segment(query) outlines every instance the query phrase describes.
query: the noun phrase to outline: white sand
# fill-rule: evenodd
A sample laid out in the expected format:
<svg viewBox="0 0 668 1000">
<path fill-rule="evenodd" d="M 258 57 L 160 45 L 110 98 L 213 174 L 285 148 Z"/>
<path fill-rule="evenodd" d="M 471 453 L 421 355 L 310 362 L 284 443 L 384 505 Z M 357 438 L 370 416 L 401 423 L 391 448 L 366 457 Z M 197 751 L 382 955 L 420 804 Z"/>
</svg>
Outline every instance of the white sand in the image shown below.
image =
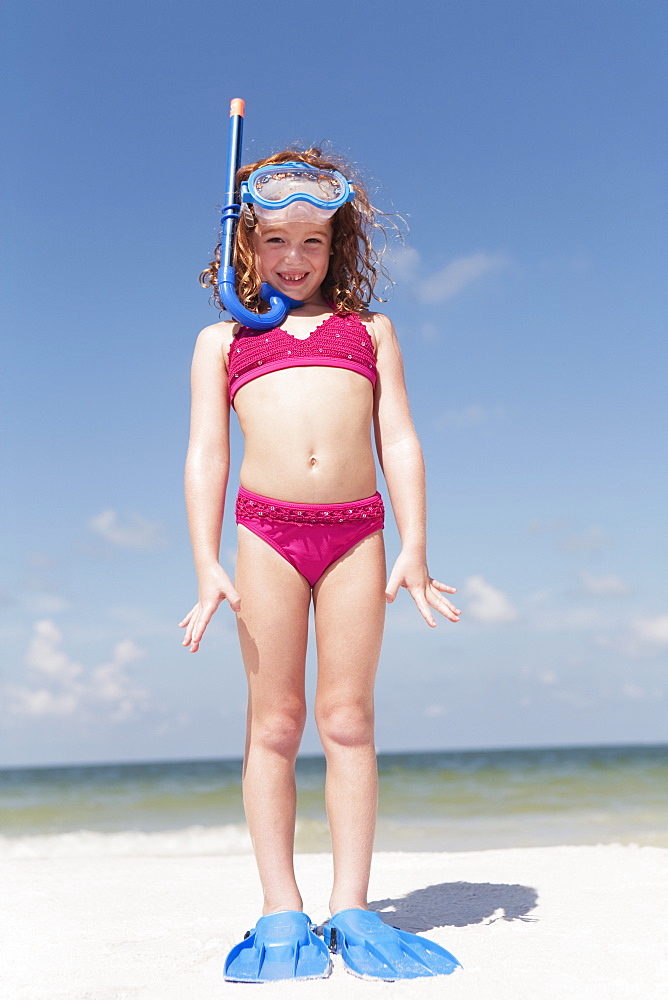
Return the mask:
<svg viewBox="0 0 668 1000">
<path fill-rule="evenodd" d="M 668 849 L 614 846 L 519 849 L 451 854 L 378 854 L 375 860 L 370 897 L 381 908 L 394 908 L 393 923 L 427 934 L 453 952 L 465 967 L 451 976 L 383 984 L 361 981 L 345 973 L 338 957 L 329 980 L 254 986 L 222 982 L 223 957 L 259 914 L 259 887 L 251 856 L 169 857 L 53 857 L 0 861 L 0 997 L 5 1000 L 207 1000 L 218 997 L 260 998 L 371 997 L 416 998 L 445 997 L 457 1000 L 545 1000 L 573 998 L 592 1000 L 664 1000 L 668 995 Z M 301 855 L 296 865 L 307 911 L 317 922 L 325 918 L 332 860 L 328 855 Z"/>
</svg>

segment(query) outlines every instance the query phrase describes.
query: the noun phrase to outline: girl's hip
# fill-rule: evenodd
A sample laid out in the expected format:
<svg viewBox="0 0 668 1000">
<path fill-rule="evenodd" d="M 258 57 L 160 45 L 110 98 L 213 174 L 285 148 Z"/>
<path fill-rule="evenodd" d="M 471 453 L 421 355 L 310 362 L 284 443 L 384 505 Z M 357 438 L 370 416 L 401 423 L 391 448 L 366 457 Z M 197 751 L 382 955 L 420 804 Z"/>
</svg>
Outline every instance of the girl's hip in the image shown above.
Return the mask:
<svg viewBox="0 0 668 1000">
<path fill-rule="evenodd" d="M 253 493 L 240 486 L 236 501 L 236 522 L 241 523 L 248 519 L 264 519 L 276 522 L 288 522 L 292 524 L 332 526 L 336 524 L 367 523 L 372 520 L 378 529 L 384 527 L 384 507 L 382 498 L 378 490 L 371 496 L 358 500 L 326 504 L 322 503 L 312 504 L 279 500 Z"/>
</svg>

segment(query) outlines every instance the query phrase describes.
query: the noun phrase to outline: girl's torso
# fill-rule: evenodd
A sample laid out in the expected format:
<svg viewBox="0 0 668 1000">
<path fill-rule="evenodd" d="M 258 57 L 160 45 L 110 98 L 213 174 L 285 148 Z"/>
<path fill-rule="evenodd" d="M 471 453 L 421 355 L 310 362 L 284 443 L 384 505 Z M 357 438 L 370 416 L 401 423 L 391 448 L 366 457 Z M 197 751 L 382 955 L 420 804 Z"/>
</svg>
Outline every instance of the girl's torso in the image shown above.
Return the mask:
<svg viewBox="0 0 668 1000">
<path fill-rule="evenodd" d="M 366 498 L 376 491 L 375 466 L 371 441 L 376 345 L 372 313 L 342 317 L 329 313 L 310 316 L 289 316 L 282 328 L 261 334 L 231 323 L 223 323 L 223 355 L 227 367 L 233 402 L 245 440 L 245 452 L 240 475 L 241 483 L 247 490 L 280 500 L 331 503 Z"/>
</svg>

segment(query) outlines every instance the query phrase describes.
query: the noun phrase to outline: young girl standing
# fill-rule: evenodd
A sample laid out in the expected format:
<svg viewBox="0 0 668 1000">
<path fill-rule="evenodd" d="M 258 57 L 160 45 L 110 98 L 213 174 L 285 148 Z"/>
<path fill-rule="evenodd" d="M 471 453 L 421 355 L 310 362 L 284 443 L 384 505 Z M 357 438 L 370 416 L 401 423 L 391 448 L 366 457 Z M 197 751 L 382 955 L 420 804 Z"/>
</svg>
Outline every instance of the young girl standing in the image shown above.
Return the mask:
<svg viewBox="0 0 668 1000">
<path fill-rule="evenodd" d="M 334 876 L 325 938 L 355 973 L 388 979 L 453 971 L 457 960 L 426 939 L 389 928 L 366 906 L 377 806 L 377 770 L 374 743 L 374 683 L 380 653 L 386 603 L 393 602 L 400 587 L 407 587 L 428 627 L 435 627 L 434 611 L 455 623 L 461 613 L 445 595 L 455 591 L 431 577 L 427 567 L 425 533 L 425 478 L 422 452 L 411 419 L 398 340 L 389 318 L 366 310 L 380 268 L 371 240 L 375 220 L 364 190 L 356 184 L 351 199 L 332 212 L 302 199 L 269 211 L 248 199 L 237 228 L 234 259 L 239 300 L 250 309 L 261 310 L 260 283 L 265 282 L 303 304 L 289 312 L 281 327 L 264 332 L 227 321 L 208 326 L 198 336 L 192 367 L 192 423 L 186 467 L 186 500 L 199 587 L 198 602 L 182 622 L 185 646 L 196 653 L 212 615 L 225 599 L 235 613 L 248 687 L 247 733 L 243 774 L 244 805 L 264 895 L 263 916 L 252 933 L 227 956 L 226 978 L 255 981 L 327 975 L 331 969 L 326 948 L 304 914 L 293 866 L 296 800 L 295 763 L 305 722 L 305 664 L 309 611 L 313 602 L 318 666 L 315 719 L 327 762 L 326 805 L 332 841 Z M 246 442 L 236 506 L 238 550 L 234 583 L 218 560 L 229 461 L 230 404 L 235 410 Z M 325 177 L 347 170 L 313 150 L 281 153 L 241 169 L 237 180 L 280 177 L 280 164 L 301 163 Z M 383 536 L 383 502 L 377 490 L 371 430 L 401 539 L 401 550 L 387 581 Z M 203 283 L 216 287 L 218 260 L 203 275 Z"/>
</svg>

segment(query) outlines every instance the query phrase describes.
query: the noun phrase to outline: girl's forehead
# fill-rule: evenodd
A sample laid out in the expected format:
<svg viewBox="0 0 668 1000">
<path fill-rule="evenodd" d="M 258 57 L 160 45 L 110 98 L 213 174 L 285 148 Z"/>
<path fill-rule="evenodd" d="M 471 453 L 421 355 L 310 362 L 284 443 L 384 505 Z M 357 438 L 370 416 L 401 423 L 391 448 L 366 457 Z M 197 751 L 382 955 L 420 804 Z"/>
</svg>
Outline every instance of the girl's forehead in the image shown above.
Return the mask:
<svg viewBox="0 0 668 1000">
<path fill-rule="evenodd" d="M 287 238 L 299 240 L 313 235 L 332 236 L 332 224 L 330 219 L 322 222 L 286 222 L 271 224 L 258 221 L 253 233 L 259 237 L 280 235 Z"/>
</svg>

